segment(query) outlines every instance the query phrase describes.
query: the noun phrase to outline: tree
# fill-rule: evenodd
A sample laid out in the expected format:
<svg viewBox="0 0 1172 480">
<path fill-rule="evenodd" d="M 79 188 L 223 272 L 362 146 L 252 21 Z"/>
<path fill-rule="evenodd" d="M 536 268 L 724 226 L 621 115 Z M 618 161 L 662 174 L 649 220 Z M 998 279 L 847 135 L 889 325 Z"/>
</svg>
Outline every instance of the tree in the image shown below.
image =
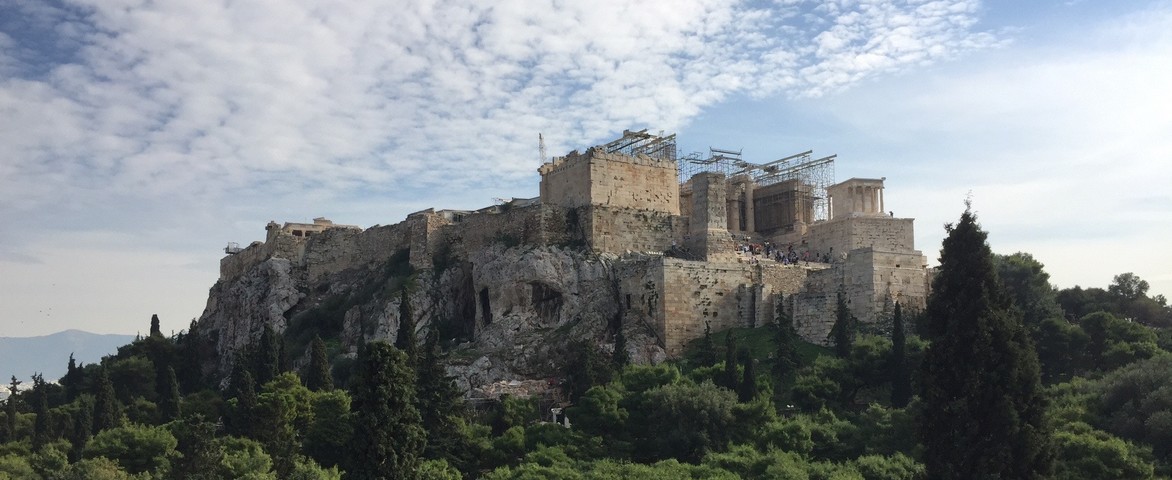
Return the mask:
<svg viewBox="0 0 1172 480">
<path fill-rule="evenodd" d="M 92 433 L 96 434 L 108 429 L 116 427 L 121 424 L 121 417 L 119 411 L 119 407 L 112 381 L 110 379 L 106 369 L 103 365 L 99 370 L 95 386 L 95 396 Z"/>
<path fill-rule="evenodd" d="M 705 321 L 704 335 L 696 358 L 700 367 L 707 367 L 715 364 L 717 359 L 715 347 L 711 337 L 711 332 L 710 323 Z"/>
<path fill-rule="evenodd" d="M 20 382 L 13 374 L 10 385 L 7 388 L 10 393 L 6 402 L 6 436 L 5 441 L 15 441 L 17 436 L 16 429 L 17 403 Z"/>
<path fill-rule="evenodd" d="M 406 354 L 383 342 L 375 342 L 367 345 L 359 362 L 358 381 L 353 394 L 353 404 L 355 416 L 355 432 L 351 449 L 353 455 L 347 478 L 366 479 L 391 479 L 412 478 L 424 446 L 426 434 L 421 425 L 422 420 L 416 406 L 414 373 L 408 365 Z"/>
<path fill-rule="evenodd" d="M 34 449 L 39 451 L 44 444 L 49 441 L 50 433 L 48 400 L 45 381 L 40 373 L 33 374 L 34 387 L 32 393 L 33 409 L 35 416 L 33 436 L 33 445 Z"/>
<path fill-rule="evenodd" d="M 65 389 L 65 399 L 67 402 L 75 400 L 81 392 L 84 376 L 82 369 L 78 366 L 74 357 L 73 353 L 71 353 L 68 361 L 67 372 L 60 382 Z"/>
<path fill-rule="evenodd" d="M 735 338 L 732 331 L 727 330 L 725 340 L 725 356 L 724 371 L 719 385 L 735 392 L 738 384 L 737 357 L 737 350 L 735 342 Z"/>
<path fill-rule="evenodd" d="M 93 412 L 94 406 L 90 396 L 86 395 L 81 397 L 77 401 L 78 405 L 78 409 L 73 422 L 73 428 L 70 437 L 71 449 L 69 455 L 69 461 L 74 462 L 80 460 L 85 445 L 91 437 L 91 430 L 93 423 Z"/>
<path fill-rule="evenodd" d="M 172 421 L 178 418 L 181 414 L 180 407 L 180 397 L 178 380 L 174 369 L 170 367 L 166 367 L 166 372 L 163 376 L 161 386 L 159 390 L 159 402 L 160 412 L 164 421 Z"/>
<path fill-rule="evenodd" d="M 128 425 L 105 430 L 95 435 L 85 448 L 84 453 L 85 458 L 104 457 L 115 461 L 130 473 L 137 474 L 148 472 L 165 475 L 170 470 L 170 462 L 176 455 L 177 440 L 166 428 L 137 425 Z"/>
<path fill-rule="evenodd" d="M 631 362 L 627 349 L 627 344 L 621 323 L 614 334 L 615 342 L 612 357 L 612 362 L 617 370 L 620 370 Z"/>
<path fill-rule="evenodd" d="M 897 302 L 894 307 L 892 341 L 891 377 L 892 381 L 891 400 L 892 406 L 896 408 L 906 407 L 911 398 L 911 376 L 908 368 L 907 355 L 906 334 L 901 305 Z"/>
<path fill-rule="evenodd" d="M 249 362 L 251 374 L 258 385 L 264 385 L 274 378 L 280 371 L 281 344 L 278 336 L 270 325 L 265 324 L 259 340 L 250 346 Z"/>
<path fill-rule="evenodd" d="M 417 405 L 421 416 L 422 426 L 427 434 L 427 443 L 424 451 L 427 458 L 447 458 L 452 456 L 459 447 L 460 435 L 460 416 L 464 409 L 461 393 L 448 375 L 444 366 L 437 335 L 433 330 L 427 337 L 418 370 L 417 389 Z"/>
<path fill-rule="evenodd" d="M 778 298 L 774 323 L 775 362 L 773 368 L 773 375 L 775 383 L 775 394 L 781 395 L 785 386 L 789 384 L 788 380 L 793 378 L 801 364 L 801 359 L 797 349 L 798 343 L 798 335 L 793 323 L 792 317 L 786 309 L 784 299 Z"/>
<path fill-rule="evenodd" d="M 404 286 L 400 294 L 399 317 L 399 325 L 394 346 L 405 354 L 407 359 L 408 364 L 411 368 L 415 368 L 418 358 L 416 328 L 413 309 L 410 303 L 408 287 Z"/>
<path fill-rule="evenodd" d="M 738 399 L 741 402 L 751 402 L 757 395 L 758 391 L 754 362 L 752 356 L 747 349 L 741 349 L 740 354 L 743 364 L 743 377 L 737 389 Z"/>
<path fill-rule="evenodd" d="M 151 316 L 150 331 L 149 336 L 156 338 L 162 338 L 163 336 L 160 326 L 160 321 L 156 313 Z"/>
<path fill-rule="evenodd" d="M 844 292 L 840 290 L 837 294 L 836 303 L 836 320 L 832 327 L 830 334 L 834 341 L 834 346 L 836 354 L 839 358 L 846 358 L 850 355 L 851 347 L 855 334 L 855 318 L 850 311 L 845 298 Z"/>
<path fill-rule="evenodd" d="M 1059 317 L 1062 313 L 1057 300 L 1057 291 L 1049 282 L 1049 274 L 1044 271 L 1044 265 L 1027 253 L 1019 252 L 1008 256 L 994 255 L 997 272 L 1006 293 L 1023 314 L 1023 324 L 1032 330 L 1036 329 L 1045 319 Z"/>
<path fill-rule="evenodd" d="M 326 345 L 319 335 L 315 335 L 311 343 L 311 350 L 310 361 L 306 378 L 306 387 L 313 391 L 329 391 L 333 389 L 333 383 L 330 371 L 330 363 L 327 356 Z"/>
<path fill-rule="evenodd" d="M 929 478 L 947 479 L 972 478 L 1004 478 L 1033 479 L 1046 477 L 1052 469 L 1052 451 L 1050 435 L 1044 416 L 1046 404 L 1040 384 L 1038 362 L 1020 315 L 1002 289 L 986 238 L 970 208 L 966 208 L 957 226 L 948 225 L 940 259 L 940 271 L 933 281 L 932 292 L 927 305 L 929 346 L 923 363 L 922 394 L 924 409 L 919 426 L 920 436 L 925 447 L 924 458 Z"/>
</svg>

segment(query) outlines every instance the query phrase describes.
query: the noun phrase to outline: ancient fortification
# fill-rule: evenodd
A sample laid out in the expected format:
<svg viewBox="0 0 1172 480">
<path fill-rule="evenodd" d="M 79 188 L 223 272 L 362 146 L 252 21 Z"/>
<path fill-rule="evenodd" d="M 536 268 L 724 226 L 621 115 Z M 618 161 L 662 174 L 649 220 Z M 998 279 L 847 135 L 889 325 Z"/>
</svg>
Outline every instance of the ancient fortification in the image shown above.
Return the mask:
<svg viewBox="0 0 1172 480">
<path fill-rule="evenodd" d="M 527 308 L 536 323 L 556 327 L 573 323 L 583 314 L 567 306 L 592 293 L 559 281 L 528 277 L 520 270 L 516 281 L 501 281 L 499 267 L 487 268 L 484 250 L 527 249 L 541 255 L 549 278 L 576 274 L 580 285 L 595 285 L 618 305 L 600 316 L 615 316 L 623 325 L 642 326 L 669 357 L 679 354 L 687 342 L 710 330 L 766 324 L 773 318 L 780 298 L 792 312 L 799 333 L 810 342 L 826 344 L 835 317 L 836 295 L 842 292 L 853 315 L 865 324 L 882 325 L 896 301 L 911 310 L 923 308 L 927 293 L 925 256 L 913 246 L 913 218 L 896 218 L 884 210 L 884 179 L 853 178 L 834 184 L 833 157 L 814 158 L 807 152 L 762 165 L 741 160 L 738 152 L 713 149 L 706 155 L 677 156 L 674 137 L 627 131 L 616 141 L 554 159 L 540 166 L 540 198 L 513 200 L 476 211 L 426 210 L 414 213 L 398 224 L 360 229 L 315 218 L 314 224 L 268 224 L 266 241 L 235 249 L 221 261 L 221 280 L 213 290 L 244 282 L 243 277 L 268 262 L 266 278 L 297 277 L 290 288 L 266 290 L 270 318 L 277 323 L 313 290 L 336 291 L 346 271 L 374 271 L 396 252 L 406 252 L 410 265 L 452 285 L 434 311 L 461 318 L 475 333 L 489 328 L 496 320 Z M 608 275 L 582 273 L 589 261 L 575 257 L 554 261 L 544 249 L 585 251 L 613 273 Z M 205 316 L 251 314 L 230 312 L 225 300 L 212 298 Z M 447 268 L 466 273 L 444 274 Z M 359 313 L 346 312 L 347 321 Z"/>
</svg>

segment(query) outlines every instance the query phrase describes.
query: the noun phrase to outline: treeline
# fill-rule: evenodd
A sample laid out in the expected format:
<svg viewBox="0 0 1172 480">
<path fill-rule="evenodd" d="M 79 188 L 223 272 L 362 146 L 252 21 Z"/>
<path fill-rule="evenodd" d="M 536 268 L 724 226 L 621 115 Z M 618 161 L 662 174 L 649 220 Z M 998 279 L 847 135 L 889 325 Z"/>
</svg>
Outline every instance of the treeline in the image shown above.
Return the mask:
<svg viewBox="0 0 1172 480">
<path fill-rule="evenodd" d="M 562 387 L 572 405 L 563 412 L 570 424 L 546 422 L 551 414 L 532 399 L 508 398 L 481 410 L 468 409 L 443 367 L 443 354 L 435 335 L 417 340 L 414 325 L 404 325 L 394 343 L 363 344 L 355 360 L 330 363 L 327 343 L 313 337 L 305 367 L 293 372 L 283 336 L 266 329 L 242 356 L 225 384 L 199 375 L 206 351 L 195 341 L 197 325 L 172 338 L 162 337 L 153 318 L 151 333 L 95 365 L 72 365 L 57 385 L 36 376 L 33 388 L 11 396 L 0 417 L 0 479 L 163 478 L 192 479 L 233 478 L 591 479 L 642 478 L 916 479 L 989 478 L 1141 479 L 1172 476 L 1172 311 L 1161 296 L 1148 297 L 1148 284 L 1131 273 L 1118 275 L 1107 289 L 1054 289 L 1042 265 L 1027 254 L 992 255 L 974 215 L 967 211 L 948 232 L 927 310 L 906 312 L 897 302 L 880 324 L 859 325 L 841 297 L 828 350 L 799 340 L 784 300 L 772 321 L 761 327 L 704 333 L 680 360 L 655 366 L 628 364 L 620 325 L 612 325 L 613 350 L 603 351 L 590 341 L 575 342 L 566 352 Z"/>
</svg>

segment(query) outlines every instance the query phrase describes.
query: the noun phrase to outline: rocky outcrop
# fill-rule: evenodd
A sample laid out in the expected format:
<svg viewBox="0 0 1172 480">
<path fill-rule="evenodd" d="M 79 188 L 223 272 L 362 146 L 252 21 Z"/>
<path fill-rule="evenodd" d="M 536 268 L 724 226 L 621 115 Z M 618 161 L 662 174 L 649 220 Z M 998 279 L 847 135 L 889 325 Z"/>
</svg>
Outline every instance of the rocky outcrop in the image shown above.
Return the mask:
<svg viewBox="0 0 1172 480">
<path fill-rule="evenodd" d="M 615 328 L 623 328 L 629 357 L 636 362 L 657 362 L 667 358 L 647 320 L 626 311 L 618 300 L 618 283 L 624 262 L 642 261 L 549 246 L 505 246 L 498 243 L 455 259 L 439 271 L 432 269 L 416 271 L 395 263 L 397 254 L 390 254 L 382 267 L 372 264 L 319 276 L 313 264 L 295 265 L 282 258 L 270 258 L 236 278 L 214 285 L 198 330 L 215 344 L 218 362 L 212 367 L 222 379 L 229 372 L 238 353 L 257 337 L 266 324 L 295 336 L 318 327 L 304 322 L 338 323 L 336 334 L 343 355 L 354 356 L 360 343 L 377 340 L 393 342 L 400 327 L 400 292 L 406 285 L 419 339 L 434 331 L 449 347 L 449 371 L 466 392 L 500 380 L 551 379 L 559 376 L 570 344 L 577 341 L 590 342 L 607 354 L 613 350 Z M 296 365 L 305 352 L 290 351 Z"/>
</svg>

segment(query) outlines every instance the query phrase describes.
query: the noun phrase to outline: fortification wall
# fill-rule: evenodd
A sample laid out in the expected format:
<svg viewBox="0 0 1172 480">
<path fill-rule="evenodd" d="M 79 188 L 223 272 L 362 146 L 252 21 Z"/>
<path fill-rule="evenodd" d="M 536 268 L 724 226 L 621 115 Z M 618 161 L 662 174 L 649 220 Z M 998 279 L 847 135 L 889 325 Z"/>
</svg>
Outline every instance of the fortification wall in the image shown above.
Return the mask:
<svg viewBox="0 0 1172 480">
<path fill-rule="evenodd" d="M 221 259 L 220 272 L 220 280 L 227 280 L 238 277 L 255 266 L 270 258 L 275 257 L 287 259 L 296 264 L 301 261 L 307 239 L 303 237 L 295 237 L 282 235 L 276 237 L 273 241 L 265 242 L 254 242 L 248 247 L 235 254 L 227 255 Z"/>
<path fill-rule="evenodd" d="M 310 238 L 307 243 L 302 264 L 305 268 L 307 279 L 311 282 L 315 282 L 348 269 L 359 268 L 377 268 L 398 250 L 410 247 L 408 227 L 405 221 L 394 225 L 372 227 L 364 231 L 345 229 L 331 229 Z"/>
<path fill-rule="evenodd" d="M 538 170 L 541 174 L 540 197 L 543 203 L 570 208 L 592 205 L 656 211 L 679 215 L 679 191 L 676 163 L 672 160 L 660 160 L 643 155 L 629 156 L 617 153 L 608 153 L 595 146 L 582 155 L 575 152 L 544 165 Z"/>
<path fill-rule="evenodd" d="M 593 250 L 601 252 L 624 253 L 628 251 L 641 252 L 662 252 L 668 250 L 674 241 L 678 241 L 682 236 L 677 230 L 679 226 L 679 217 L 665 212 L 611 207 L 594 206 L 581 213 L 585 213 L 585 231 L 589 232 L 589 245 Z"/>
<path fill-rule="evenodd" d="M 534 245 L 564 244 L 571 240 L 567 222 L 568 210 L 555 206 L 540 204 L 526 207 L 514 207 L 500 213 L 478 213 L 465 216 L 463 220 L 457 223 L 447 223 L 433 231 L 429 239 L 428 251 L 434 254 L 446 248 L 459 248 L 464 258 L 468 258 L 468 253 L 478 251 L 497 243 L 512 246 L 523 244 Z"/>
<path fill-rule="evenodd" d="M 805 238 L 808 249 L 819 254 L 830 252 L 832 247 L 835 255 L 839 256 L 854 249 L 869 247 L 886 251 L 914 251 L 914 218 L 895 218 L 883 216 L 858 216 L 856 217 L 842 217 L 811 225 Z"/>
</svg>

